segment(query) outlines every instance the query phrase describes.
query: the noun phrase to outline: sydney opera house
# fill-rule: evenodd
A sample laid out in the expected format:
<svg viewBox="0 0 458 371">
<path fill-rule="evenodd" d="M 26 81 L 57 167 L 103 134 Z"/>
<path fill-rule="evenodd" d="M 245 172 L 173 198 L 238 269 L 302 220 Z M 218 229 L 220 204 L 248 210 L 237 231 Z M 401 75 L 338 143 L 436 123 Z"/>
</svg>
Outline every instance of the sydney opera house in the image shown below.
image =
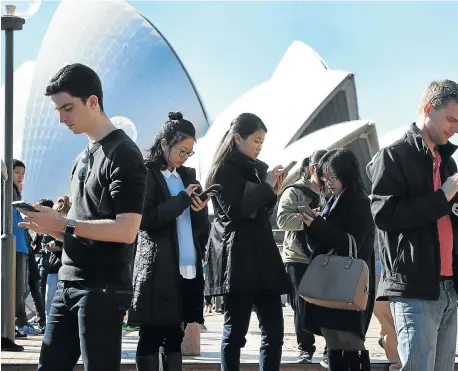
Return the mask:
<svg viewBox="0 0 458 371">
<path fill-rule="evenodd" d="M 101 77 L 104 90 L 105 112 L 135 140 L 140 149 L 145 150 L 150 146 L 153 137 L 165 120 L 168 111 L 181 110 L 196 126 L 199 137 L 195 155 L 187 163 L 197 169 L 200 179 L 204 180 L 217 145 L 233 119 L 241 112 L 252 112 L 261 117 L 268 129 L 261 159 L 272 165 L 285 164 L 293 159 L 299 162 L 317 149 L 345 146 L 356 152 L 363 168 L 379 148 L 375 124 L 359 118 L 354 74 L 348 72 L 331 69 L 316 52 L 300 41 L 293 42 L 269 79 L 244 94 L 211 121 L 195 86 L 184 65 L 166 39 L 153 24 L 128 3 L 122 1 L 116 2 L 92 1 L 90 7 L 81 6 L 82 0 L 63 0 L 56 11 L 44 38 L 36 61 L 27 63 L 15 73 L 16 82 L 22 81 L 20 96 L 15 96 L 15 156 L 25 162 L 27 168 L 24 198 L 32 202 L 44 197 L 55 197 L 68 193 L 69 173 L 73 159 L 84 148 L 87 139 L 83 136 L 74 136 L 58 120 L 58 116 L 44 93 L 45 86 L 54 73 L 66 64 L 78 62 L 91 66 Z"/>
</svg>

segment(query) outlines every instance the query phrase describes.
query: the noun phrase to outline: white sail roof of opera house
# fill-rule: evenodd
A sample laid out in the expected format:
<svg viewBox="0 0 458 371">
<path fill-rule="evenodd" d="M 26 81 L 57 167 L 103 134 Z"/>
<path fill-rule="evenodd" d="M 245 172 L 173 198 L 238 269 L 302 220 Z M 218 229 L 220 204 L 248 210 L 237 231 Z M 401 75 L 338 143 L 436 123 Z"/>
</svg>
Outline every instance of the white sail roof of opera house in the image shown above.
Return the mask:
<svg viewBox="0 0 458 371">
<path fill-rule="evenodd" d="M 281 153 L 288 145 L 320 128 L 340 122 L 355 120 L 359 119 L 354 75 L 349 72 L 330 69 L 320 56 L 311 48 L 302 42 L 296 40 L 290 46 L 269 80 L 261 84 L 244 94 L 219 115 L 212 124 L 205 136 L 196 144 L 196 154 L 187 164 L 198 169 L 199 176 L 203 180 L 207 173 L 217 146 L 230 125 L 231 121 L 243 112 L 250 112 L 259 116 L 267 126 L 268 131 L 260 158 L 269 163 L 273 153 Z"/>
<path fill-rule="evenodd" d="M 16 138 L 22 137 L 22 150 L 16 155 L 25 163 L 27 171 L 24 187 L 24 199 L 33 202 L 44 197 L 54 198 L 68 193 L 70 171 L 73 159 L 87 146 L 87 138 L 83 135 L 74 135 L 61 123 L 49 97 L 44 96 L 45 88 L 51 77 L 65 65 L 78 62 L 93 68 L 101 77 L 104 94 L 104 111 L 134 139 L 141 150 L 149 148 L 158 129 L 167 119 L 167 112 L 180 110 L 194 123 L 199 136 L 205 133 L 209 126 L 208 116 L 201 99 L 187 71 L 172 47 L 158 30 L 130 4 L 124 1 L 62 0 L 55 12 L 45 35 L 36 61 L 26 108 L 23 130 L 14 132 Z"/>
<path fill-rule="evenodd" d="M 297 179 L 302 160 L 311 155 L 316 151 L 322 149 L 328 150 L 345 147 L 351 149 L 361 161 L 369 161 L 379 149 L 379 145 L 375 123 L 369 120 L 356 120 L 332 125 L 314 132 L 302 138 L 294 143 L 276 156 L 269 160 L 273 164 L 276 160 L 278 164 L 286 165 L 292 161 L 297 161 L 297 163 L 290 172 L 286 182 L 289 183 Z M 365 166 L 365 163 L 361 163 L 360 166 Z M 357 142 L 362 139 L 362 143 Z"/>
</svg>

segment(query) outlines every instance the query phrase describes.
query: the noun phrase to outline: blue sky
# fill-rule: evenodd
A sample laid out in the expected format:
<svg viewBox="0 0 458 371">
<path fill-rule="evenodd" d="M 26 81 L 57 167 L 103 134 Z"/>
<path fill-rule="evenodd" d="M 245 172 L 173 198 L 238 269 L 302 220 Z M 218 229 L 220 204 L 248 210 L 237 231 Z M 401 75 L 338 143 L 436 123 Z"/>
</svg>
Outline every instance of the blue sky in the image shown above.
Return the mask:
<svg viewBox="0 0 458 371">
<path fill-rule="evenodd" d="M 212 118 L 246 91 L 269 78 L 288 47 L 295 40 L 303 41 L 316 50 L 331 68 L 355 72 L 361 118 L 375 119 L 379 134 L 383 134 L 389 130 L 409 124 L 416 119 L 418 102 L 422 91 L 430 80 L 447 78 L 458 81 L 458 57 L 456 16 L 458 12 L 458 2 L 242 2 L 174 2 L 130 1 L 133 5 L 159 29 L 173 46 L 190 73 Z M 41 41 L 58 3 L 45 1 L 36 15 L 27 22 L 23 31 L 17 33 L 15 45 L 15 66 L 19 67 L 23 62 L 37 58 Z"/>
</svg>

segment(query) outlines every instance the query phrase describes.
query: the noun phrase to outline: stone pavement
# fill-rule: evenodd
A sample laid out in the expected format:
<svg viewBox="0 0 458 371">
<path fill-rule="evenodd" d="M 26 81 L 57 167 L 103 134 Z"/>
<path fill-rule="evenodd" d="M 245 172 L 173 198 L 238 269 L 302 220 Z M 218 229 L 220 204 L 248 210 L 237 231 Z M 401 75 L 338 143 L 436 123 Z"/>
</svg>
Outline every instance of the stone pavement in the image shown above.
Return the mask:
<svg viewBox="0 0 458 371">
<path fill-rule="evenodd" d="M 222 333 L 223 315 L 213 313 L 206 315 L 205 321 L 208 331 L 201 333 L 201 355 L 192 357 L 185 357 L 184 364 L 219 365 L 219 350 Z M 24 340 L 18 339 L 17 342 L 25 347 L 25 351 L 16 353 L 10 352 L 1 352 L 1 361 L 2 365 L 30 365 L 37 364 L 41 344 L 42 336 L 30 336 Z M 285 328 L 285 340 L 282 361 L 284 363 L 295 363 L 297 355 L 292 310 L 288 307 L 284 308 Z M 257 363 L 259 353 L 260 333 L 256 316 L 253 311 L 246 347 L 242 351 L 242 363 L 249 364 Z M 367 335 L 366 346 L 370 352 L 372 363 L 385 362 L 386 360 L 383 350 L 379 347 L 378 342 L 379 326 L 377 321 L 374 317 Z M 135 361 L 135 354 L 138 338 L 138 332 L 129 332 L 125 331 L 123 335 L 122 364 L 133 364 Z M 315 353 L 314 362 L 319 363 L 324 345 L 324 339 L 317 337 L 317 352 Z"/>
</svg>

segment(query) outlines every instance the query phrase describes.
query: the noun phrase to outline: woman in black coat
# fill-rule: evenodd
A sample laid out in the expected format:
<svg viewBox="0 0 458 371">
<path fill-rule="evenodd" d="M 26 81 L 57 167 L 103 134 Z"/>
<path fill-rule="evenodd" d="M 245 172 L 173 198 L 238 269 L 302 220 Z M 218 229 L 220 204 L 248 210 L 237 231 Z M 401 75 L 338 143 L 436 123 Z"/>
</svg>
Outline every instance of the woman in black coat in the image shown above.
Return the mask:
<svg viewBox="0 0 458 371">
<path fill-rule="evenodd" d="M 140 326 L 139 339 L 136 357 L 137 371 L 159 371 L 159 347 L 164 347 L 163 363 L 166 370 L 181 370 L 182 364 L 181 345 L 186 324 L 201 321 L 203 314 L 203 282 L 202 266 L 203 250 L 208 239 L 209 225 L 206 204 L 208 200 L 203 201 L 196 195 L 200 186 L 197 181 L 195 170 L 181 165 L 193 154 L 193 147 L 195 140 L 195 129 L 192 123 L 183 119 L 182 113 L 169 113 L 169 119 L 156 136 L 147 161 L 147 186 L 142 220 L 138 237 L 133 276 L 134 295 L 128 318 L 129 324 Z"/>
<path fill-rule="evenodd" d="M 245 345 L 252 309 L 256 311 L 260 324 L 262 339 L 260 355 L 260 370 L 279 370 L 283 340 L 283 319 L 281 295 L 289 291 L 289 284 L 279 251 L 274 240 L 269 218 L 286 175 L 279 166 L 267 173 L 267 165 L 257 159 L 267 130 L 260 118 L 252 114 L 244 113 L 237 117 L 224 137 L 218 149 L 207 180 L 207 187 L 213 184 L 220 184 L 224 189 L 212 198 L 215 215 L 207 247 L 208 253 L 206 284 L 205 295 L 224 295 L 225 315 L 224 331 L 221 348 L 221 369 L 225 371 L 240 370 L 240 350 Z"/>
<path fill-rule="evenodd" d="M 332 309 L 321 307 L 307 303 L 306 311 L 305 328 L 314 333 L 324 336 L 328 347 L 329 361 L 330 370 L 357 370 L 370 371 L 369 353 L 365 348 L 364 343 L 369 321 L 372 315 L 375 295 L 375 263 L 373 254 L 375 229 L 371 213 L 369 199 L 363 187 L 356 156 L 350 151 L 346 149 L 336 149 L 327 153 L 319 162 L 318 171 L 323 189 L 327 189 L 333 194 L 320 214 L 313 218 L 304 213 L 303 217 L 307 227 L 308 243 L 313 252 L 311 257 L 312 261 L 317 255 L 326 254 L 335 248 L 335 254 L 342 256 L 349 256 L 349 246 L 348 233 L 353 236 L 357 244 L 358 258 L 364 260 L 369 267 L 370 275 L 369 300 L 365 312 Z"/>
</svg>

